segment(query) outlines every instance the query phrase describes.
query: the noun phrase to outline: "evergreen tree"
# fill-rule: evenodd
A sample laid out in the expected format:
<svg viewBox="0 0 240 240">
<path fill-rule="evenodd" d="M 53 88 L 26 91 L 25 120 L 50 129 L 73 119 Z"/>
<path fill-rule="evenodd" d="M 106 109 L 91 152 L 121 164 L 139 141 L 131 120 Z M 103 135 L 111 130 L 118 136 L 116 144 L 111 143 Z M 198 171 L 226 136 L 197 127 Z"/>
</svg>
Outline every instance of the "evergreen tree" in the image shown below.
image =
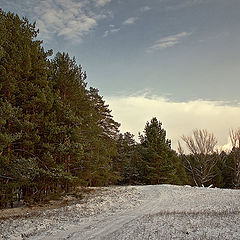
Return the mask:
<svg viewBox="0 0 240 240">
<path fill-rule="evenodd" d="M 103 185 L 108 183 L 113 176 L 111 164 L 112 156 L 116 153 L 115 140 L 119 125 L 113 119 L 110 111 L 102 98 L 99 94 L 97 89 L 91 88 L 87 91 L 86 77 L 86 73 L 82 71 L 81 66 L 77 66 L 75 59 L 71 59 L 68 54 L 64 54 L 58 53 L 52 62 L 51 68 L 53 85 L 60 98 L 62 105 L 57 112 L 57 118 L 64 128 L 64 134 L 58 138 L 65 147 L 65 153 L 62 151 L 63 156 L 60 158 L 67 163 L 67 171 L 78 177 L 82 183 L 89 185 Z M 63 114 L 62 111 L 69 112 Z M 70 118 L 70 122 L 66 117 Z M 68 151 L 66 147 L 68 145 Z"/>
<path fill-rule="evenodd" d="M 15 132 L 20 133 L 17 141 L 8 141 L 7 151 L 4 151 L 2 157 L 7 158 L 9 155 L 9 166 L 16 170 L 18 176 L 23 175 L 22 171 L 26 172 L 24 169 L 34 168 L 36 172 L 34 179 L 31 179 L 31 182 L 21 181 L 17 178 L 19 183 L 21 182 L 21 187 L 20 191 L 26 201 L 31 196 L 38 196 L 48 191 L 52 183 L 59 177 L 55 175 L 56 170 L 51 153 L 48 147 L 47 124 L 52 117 L 54 115 L 53 106 L 56 96 L 53 92 L 52 86 L 49 81 L 50 74 L 49 69 L 49 62 L 47 59 L 51 52 L 45 52 L 39 40 L 35 40 L 39 31 L 35 29 L 35 24 L 30 24 L 26 18 L 22 19 L 11 13 L 0 12 L 1 22 L 0 35 L 4 37 L 1 39 L 0 78 L 1 82 L 0 95 L 3 104 L 8 104 L 9 109 L 17 109 L 14 114 L 14 118 L 7 119 L 6 123 L 1 127 L 5 129 L 7 135 L 12 136 Z M 16 168 L 21 162 L 24 167 L 20 168 Z M 14 119 L 18 119 L 18 125 L 16 125 Z M 1 164 L 1 169 L 5 166 Z M 8 186 L 10 181 L 7 181 Z"/>
<path fill-rule="evenodd" d="M 118 154 L 116 158 L 114 160 L 114 169 L 120 176 L 120 178 L 118 182 L 121 184 L 136 184 L 140 183 L 140 177 L 139 172 L 141 164 L 141 156 L 137 148 L 138 145 L 134 139 L 134 135 L 128 132 L 127 132 L 123 134 L 119 134 L 117 140 L 117 149 Z"/>
<path fill-rule="evenodd" d="M 94 147 L 91 151 L 91 158 L 94 158 L 95 163 L 90 169 L 92 168 L 91 173 L 91 181 L 94 185 L 98 184 L 105 185 L 109 183 L 109 182 L 113 183 L 116 177 L 113 172 L 112 165 L 112 160 L 117 153 L 116 144 L 116 139 L 119 131 L 118 129 L 120 124 L 113 120 L 113 116 L 111 114 L 111 110 L 109 110 L 109 106 L 105 104 L 105 102 L 101 96 L 99 95 L 99 91 L 96 89 L 91 87 L 89 91 L 89 95 L 91 100 L 91 106 L 93 107 L 91 127 L 95 132 L 95 137 L 93 134 L 92 143 Z"/>
<path fill-rule="evenodd" d="M 144 135 L 139 136 L 141 144 L 142 150 L 143 165 L 142 170 L 143 182 L 148 184 L 171 183 L 177 182 L 178 180 L 176 177 L 176 169 L 175 162 L 176 156 L 171 149 L 171 141 L 166 138 L 166 131 L 162 127 L 162 123 L 160 122 L 154 117 L 151 121 L 147 123 L 144 129 Z"/>
</svg>

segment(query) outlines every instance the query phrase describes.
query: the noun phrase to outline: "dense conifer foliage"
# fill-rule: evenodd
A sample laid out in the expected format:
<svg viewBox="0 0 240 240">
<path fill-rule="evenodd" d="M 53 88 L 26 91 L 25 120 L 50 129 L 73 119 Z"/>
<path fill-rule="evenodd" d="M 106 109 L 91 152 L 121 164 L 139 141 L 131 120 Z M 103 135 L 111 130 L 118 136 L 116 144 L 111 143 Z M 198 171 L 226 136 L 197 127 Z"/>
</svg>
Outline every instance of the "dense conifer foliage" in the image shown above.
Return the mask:
<svg viewBox="0 0 240 240">
<path fill-rule="evenodd" d="M 119 124 L 113 119 L 110 109 L 97 89 L 87 86 L 87 75 L 77 63 L 75 59 L 70 57 L 67 53 L 58 53 L 50 59 L 52 51 L 45 51 L 41 41 L 37 40 L 38 29 L 25 18 L 21 19 L 16 14 L 0 11 L 0 207 L 12 206 L 17 201 L 36 202 L 49 198 L 52 194 L 68 192 L 75 186 L 104 186 L 110 184 L 158 184 L 162 183 L 179 184 L 194 184 L 194 178 L 186 163 L 196 164 L 197 156 L 180 154 L 171 149 L 171 141 L 166 138 L 166 132 L 162 127 L 162 123 L 155 118 L 146 123 L 143 134 L 139 136 L 140 143 L 137 143 L 131 133 L 119 133 Z M 239 187 L 239 165 L 239 137 L 230 154 L 222 152 L 221 154 L 207 153 L 210 158 L 214 158 L 214 166 L 205 166 L 211 169 L 211 179 L 205 183 L 223 187 Z"/>
<path fill-rule="evenodd" d="M 67 191 L 76 184 L 87 185 L 105 185 L 114 181 L 115 175 L 112 170 L 112 159 L 117 153 L 115 140 L 118 133 L 119 124 L 112 119 L 111 112 L 96 88 L 87 89 L 86 74 L 73 58 L 72 60 L 67 53 L 57 53 L 52 60 L 47 59 L 53 51 L 45 51 L 42 46 L 42 42 L 36 39 L 38 31 L 27 19 L 20 19 L 17 15 L 0 11 L 0 17 L 1 22 L 0 27 L 0 82 L 0 162 L 0 205 L 4 206 L 18 199 L 39 201 L 52 193 L 63 190 Z"/>
</svg>

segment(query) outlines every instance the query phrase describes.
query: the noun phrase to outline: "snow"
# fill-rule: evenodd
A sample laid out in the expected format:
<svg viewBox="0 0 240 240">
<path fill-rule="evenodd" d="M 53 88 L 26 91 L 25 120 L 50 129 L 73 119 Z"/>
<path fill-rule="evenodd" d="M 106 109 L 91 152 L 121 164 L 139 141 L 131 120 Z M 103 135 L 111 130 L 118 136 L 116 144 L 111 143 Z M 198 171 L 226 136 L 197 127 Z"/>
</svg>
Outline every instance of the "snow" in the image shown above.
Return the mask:
<svg viewBox="0 0 240 240">
<path fill-rule="evenodd" d="M 9 219 L 0 222 L 0 240 L 19 240 L 23 239 L 40 240 L 49 240 L 66 239 L 73 240 L 108 239 L 108 240 L 163 239 L 240 239 L 240 191 L 236 190 L 209 188 L 199 188 L 187 186 L 161 185 L 152 185 L 150 186 L 131 186 L 100 188 L 86 199 L 65 207 L 45 211 L 38 215 L 19 219 Z"/>
</svg>

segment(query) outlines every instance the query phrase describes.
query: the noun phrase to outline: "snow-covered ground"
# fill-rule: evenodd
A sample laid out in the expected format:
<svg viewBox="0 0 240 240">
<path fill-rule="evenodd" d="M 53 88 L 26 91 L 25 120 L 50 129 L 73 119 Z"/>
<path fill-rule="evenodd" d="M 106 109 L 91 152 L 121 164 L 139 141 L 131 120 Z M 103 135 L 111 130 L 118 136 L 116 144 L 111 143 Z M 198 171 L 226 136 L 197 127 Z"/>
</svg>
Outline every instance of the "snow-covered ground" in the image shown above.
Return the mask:
<svg viewBox="0 0 240 240">
<path fill-rule="evenodd" d="M 57 209 L 46 210 L 37 216 L 15 219 L 4 220 L 0 222 L 0 240 L 17 240 L 26 239 L 39 240 L 55 240 L 59 239 L 80 240 L 96 239 L 107 240 L 120 240 L 165 239 L 222 239 L 235 240 L 240 239 L 240 190 L 196 188 L 186 186 L 154 185 L 152 186 L 116 187 L 102 188 L 86 199 L 68 206 Z"/>
</svg>

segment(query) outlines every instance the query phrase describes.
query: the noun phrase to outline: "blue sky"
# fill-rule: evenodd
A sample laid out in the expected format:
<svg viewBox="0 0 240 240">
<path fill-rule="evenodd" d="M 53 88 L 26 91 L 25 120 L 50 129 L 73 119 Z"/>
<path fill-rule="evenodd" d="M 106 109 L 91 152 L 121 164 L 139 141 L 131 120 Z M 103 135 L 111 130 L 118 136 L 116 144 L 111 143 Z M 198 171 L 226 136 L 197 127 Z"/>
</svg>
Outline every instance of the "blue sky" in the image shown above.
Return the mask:
<svg viewBox="0 0 240 240">
<path fill-rule="evenodd" d="M 89 84 L 100 89 L 100 93 L 106 98 L 118 119 L 122 124 L 122 130 L 131 131 L 137 135 L 137 131 L 141 131 L 144 126 L 143 120 L 148 120 L 155 115 L 161 120 L 175 142 L 180 133 L 190 134 L 192 125 L 183 124 L 190 118 L 191 114 L 186 118 L 186 110 L 176 111 L 171 106 L 181 107 L 185 104 L 199 103 L 198 108 L 206 111 L 198 119 L 202 117 L 210 121 L 201 121 L 193 120 L 197 128 L 209 128 L 217 134 L 222 145 L 227 142 L 228 128 L 236 128 L 238 123 L 234 119 L 239 111 L 240 93 L 239 95 L 240 83 L 239 79 L 240 73 L 240 0 L 234 0 L 124 0 L 0 0 L 0 7 L 7 11 L 12 11 L 37 22 L 40 32 L 39 38 L 44 40 L 45 49 L 53 49 L 55 53 L 59 51 L 69 52 L 71 56 L 76 56 L 77 61 L 87 71 Z M 131 103 L 127 107 L 133 116 L 143 119 L 139 125 L 131 124 L 127 113 L 118 114 L 124 111 L 123 101 L 136 98 L 142 103 L 140 112 L 142 116 L 134 115 L 137 106 Z M 181 119 L 180 130 L 176 131 L 176 126 L 167 124 L 173 119 Z M 226 111 L 225 106 L 232 109 L 230 117 L 231 121 L 221 117 Z M 166 102 L 172 105 L 167 108 L 172 110 L 171 115 L 167 109 L 163 112 L 159 112 Z M 154 111 L 145 114 L 150 107 Z M 208 123 L 212 121 L 216 123 L 217 127 Z M 216 115 L 212 115 L 212 111 L 216 111 Z M 215 108 L 208 108 L 209 104 Z M 177 117 L 173 112 L 178 112 Z"/>
</svg>

